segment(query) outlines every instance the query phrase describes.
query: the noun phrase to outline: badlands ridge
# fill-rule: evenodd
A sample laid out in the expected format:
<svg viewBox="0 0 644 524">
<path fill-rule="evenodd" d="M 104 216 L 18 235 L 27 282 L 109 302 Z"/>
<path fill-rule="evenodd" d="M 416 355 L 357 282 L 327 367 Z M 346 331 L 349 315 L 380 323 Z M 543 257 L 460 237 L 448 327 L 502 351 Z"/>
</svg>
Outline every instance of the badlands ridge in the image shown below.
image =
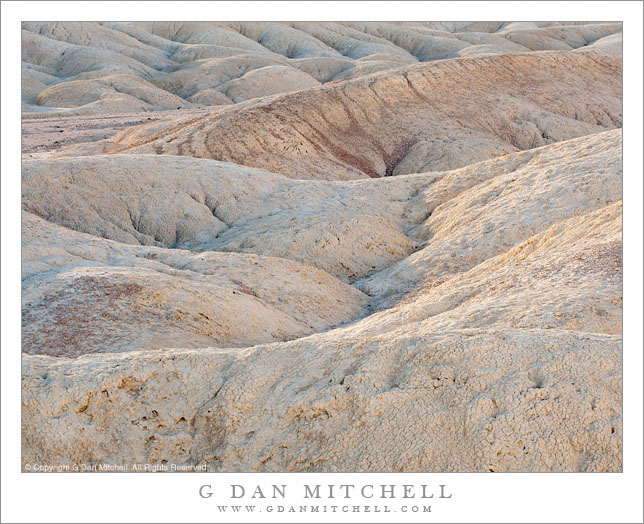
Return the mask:
<svg viewBox="0 0 644 524">
<path fill-rule="evenodd" d="M 22 198 L 23 272 L 23 372 L 22 411 L 23 463 L 162 464 L 204 465 L 214 471 L 620 471 L 622 467 L 622 297 L 621 26 L 617 24 L 485 24 L 288 23 L 25 23 L 23 27 L 23 138 Z"/>
</svg>

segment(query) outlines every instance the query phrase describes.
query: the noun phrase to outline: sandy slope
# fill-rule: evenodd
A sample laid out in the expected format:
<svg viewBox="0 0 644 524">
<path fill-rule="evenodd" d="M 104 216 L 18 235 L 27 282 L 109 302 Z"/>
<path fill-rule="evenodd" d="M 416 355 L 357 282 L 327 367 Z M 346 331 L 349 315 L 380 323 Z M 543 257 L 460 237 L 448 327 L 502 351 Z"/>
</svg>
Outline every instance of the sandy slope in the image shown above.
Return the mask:
<svg viewBox="0 0 644 524">
<path fill-rule="evenodd" d="M 409 64 L 463 56 L 525 52 L 537 50 L 567 50 L 593 48 L 615 54 L 621 53 L 621 23 L 589 23 L 581 25 L 554 23 L 518 25 L 509 23 L 459 24 L 329 23 L 209 23 L 163 22 L 144 23 L 102 22 L 24 22 L 22 40 L 24 112 L 31 113 L 35 111 L 62 114 L 89 114 L 231 104 L 261 96 L 292 91 L 336 80 L 352 78 Z"/>
<path fill-rule="evenodd" d="M 231 253 L 195 253 L 186 251 L 134 247 L 115 242 L 107 242 L 54 225 L 28 213 L 23 214 L 23 352 L 60 356 L 76 356 L 87 353 L 102 353 L 167 347 L 244 346 L 299 337 L 337 325 L 360 314 L 368 298 L 356 289 L 338 281 L 322 271 L 283 259 Z"/>
<path fill-rule="evenodd" d="M 577 54 L 554 52 L 456 59 L 407 67 L 354 80 L 297 92 L 247 106 L 167 124 L 155 123 L 125 130 L 111 139 L 107 152 L 185 155 L 219 160 L 266 169 L 289 177 L 339 180 L 452 169 L 505 154 L 621 126 L 621 59 L 594 53 Z M 77 147 L 60 153 L 68 155 L 100 152 L 108 144 L 96 143 L 87 152 Z"/>
<path fill-rule="evenodd" d="M 84 156 L 108 153 L 154 153 L 217 159 L 270 170 L 291 178 L 350 179 L 446 170 L 610 128 L 621 127 L 621 59 L 590 51 L 579 55 L 563 52 L 513 55 L 450 60 L 411 67 L 285 95 L 277 95 L 218 109 L 199 108 L 87 117 L 44 118 L 23 120 L 23 153 L 47 152 L 46 156 Z"/>
<path fill-rule="evenodd" d="M 608 23 L 417 22 L 395 23 L 23 23 L 23 287 L 22 463 L 168 463 L 205 465 L 212 471 L 621 471 L 622 466 L 621 361 L 622 297 L 621 25 Z"/>
<path fill-rule="evenodd" d="M 132 246 L 83 237 L 28 215 L 28 253 L 24 311 L 28 318 L 54 318 L 53 323 L 30 321 L 26 339 L 35 354 L 62 342 L 88 353 L 104 351 L 106 342 L 124 350 L 176 347 L 182 337 L 196 349 L 169 349 L 67 359 L 25 354 L 23 400 L 24 460 L 99 462 L 162 461 L 208 465 L 213 470 L 403 471 L 614 470 L 621 469 L 621 195 L 621 131 L 610 131 L 478 164 L 457 171 L 351 182 L 299 182 L 249 169 L 239 180 L 240 200 L 229 196 L 221 214 L 232 221 L 226 234 L 260 223 L 291 223 L 265 243 L 258 242 L 256 251 L 269 253 L 278 240 L 288 245 L 304 215 L 324 225 L 327 209 L 357 206 L 356 194 L 371 196 L 363 205 L 374 218 L 397 215 L 402 230 L 426 241 L 426 246 L 389 269 L 377 272 L 359 286 L 371 294 L 373 303 L 411 287 L 414 291 L 370 316 L 360 312 L 366 299 L 322 272 L 302 266 L 301 276 L 279 266 L 291 261 L 257 258 L 258 267 L 246 269 L 244 256 L 210 251 L 200 255 L 170 249 Z M 52 171 L 54 183 L 42 189 L 75 207 L 73 195 L 82 190 L 98 216 L 105 213 L 88 191 L 94 169 L 103 162 L 177 164 L 178 158 L 116 156 L 90 159 L 61 159 L 26 165 L 26 207 L 34 206 L 38 173 Z M 248 330 L 231 331 L 219 350 L 190 333 L 238 315 L 237 308 L 275 323 L 285 340 L 307 329 L 285 323 L 294 307 L 298 321 L 305 319 L 321 328 L 357 316 L 358 321 L 293 341 L 233 349 L 234 342 L 248 346 Z M 208 305 L 207 292 L 217 297 L 216 310 L 200 323 L 159 321 L 159 314 L 200 311 Z M 93 331 L 110 337 L 74 343 L 103 312 L 114 314 L 116 302 L 125 325 L 112 321 L 109 328 Z M 338 242 L 328 246 L 337 261 L 348 255 L 370 257 L 368 246 Z M 177 181 L 156 171 L 160 185 L 144 174 L 124 178 L 140 187 L 191 183 L 187 176 Z M 265 283 L 259 298 L 230 292 L 242 271 L 245 289 Z M 61 180 L 54 168 L 87 161 L 88 169 Z M 74 312 L 81 302 L 70 297 L 70 288 L 88 299 L 85 323 Z M 227 166 L 214 165 L 204 170 L 219 174 L 214 187 L 225 188 Z M 158 324 L 167 342 L 149 335 L 146 328 Z M 182 202 L 181 192 L 161 197 L 169 205 Z M 309 235 L 298 247 L 315 244 L 315 229 L 306 228 Z M 313 297 L 311 277 L 327 292 Z M 207 274 L 208 287 L 188 285 Z M 137 196 L 105 188 L 117 199 Z M 60 322 L 61 310 L 77 320 Z M 344 309 L 332 306 L 336 296 Z"/>
</svg>

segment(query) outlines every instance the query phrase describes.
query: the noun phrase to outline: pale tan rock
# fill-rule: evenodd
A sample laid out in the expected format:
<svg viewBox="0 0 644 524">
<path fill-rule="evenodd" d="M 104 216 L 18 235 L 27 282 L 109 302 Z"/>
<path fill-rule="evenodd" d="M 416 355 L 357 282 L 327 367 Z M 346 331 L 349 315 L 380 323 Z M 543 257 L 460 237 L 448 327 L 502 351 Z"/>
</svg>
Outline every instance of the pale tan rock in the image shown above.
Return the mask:
<svg viewBox="0 0 644 524">
<path fill-rule="evenodd" d="M 511 154 L 445 174 L 435 183 L 420 191 L 415 206 L 425 210 L 426 218 L 414 234 L 426 240 L 426 246 L 389 268 L 357 284 L 364 291 L 382 297 L 411 289 L 421 281 L 433 282 L 470 269 L 485 260 L 505 251 L 557 222 L 622 200 L 621 129 L 592 135 L 530 151 Z"/>
<path fill-rule="evenodd" d="M 367 339 L 319 335 L 284 344 L 274 344 L 243 350 L 208 349 L 135 352 L 104 356 L 90 355 L 71 360 L 29 355 L 23 356 L 23 462 L 102 464 L 169 463 L 206 465 L 210 471 L 534 471 L 621 471 L 621 345 L 618 337 L 573 331 L 496 329 L 439 333 L 404 331 Z"/>
<path fill-rule="evenodd" d="M 622 54 L 623 41 L 622 34 L 618 33 L 599 38 L 588 45 L 574 50 L 574 52 L 581 52 L 596 51 L 616 56 L 621 56 Z"/>
<path fill-rule="evenodd" d="M 469 136 L 465 135 L 452 138 L 448 137 L 432 138 L 421 140 L 411 146 L 393 170 L 393 176 L 430 171 L 442 171 L 466 166 L 477 162 L 483 159 L 507 155 L 508 153 L 518 151 L 514 145 L 508 142 L 481 132 L 472 132 Z"/>
<path fill-rule="evenodd" d="M 222 87 L 223 93 L 235 103 L 255 98 L 297 90 L 305 89 L 320 85 L 318 81 L 309 75 L 289 67 L 275 65 L 252 70 L 240 78 L 231 80 Z"/>
<path fill-rule="evenodd" d="M 621 471 L 621 260 L 620 131 L 609 131 L 527 152 L 514 153 L 455 171 L 340 183 L 295 181 L 272 175 L 265 182 L 270 186 L 278 181 L 303 196 L 297 185 L 364 194 L 366 200 L 388 207 L 377 195 L 381 185 L 414 199 L 405 219 L 421 225 L 411 229 L 429 241 L 414 264 L 400 263 L 371 277 L 368 282 L 416 282 L 412 293 L 388 307 L 335 329 L 290 341 L 240 348 L 159 349 L 67 358 L 32 355 L 23 356 L 23 462 L 110 464 L 154 463 L 203 464 L 211 471 Z M 98 259 L 81 264 L 87 274 L 109 278 L 110 285 L 122 285 L 114 266 L 126 266 L 129 275 L 154 289 L 144 272 L 172 264 L 163 297 L 172 308 L 184 303 L 170 283 L 198 271 L 194 264 L 221 264 L 229 254 L 173 252 L 164 248 L 131 247 L 95 238 L 81 248 Z M 77 270 L 80 243 L 92 238 L 53 226 L 27 214 L 25 223 L 35 225 L 27 249 L 27 273 L 44 289 Z M 454 263 L 441 263 L 441 246 L 450 244 Z M 248 201 L 277 202 L 276 196 L 251 194 Z M 131 255 L 152 249 L 160 260 Z M 255 267 L 243 280 L 267 276 Z M 28 294 L 39 292 L 29 276 L 25 283 Z M 231 273 L 220 267 L 215 278 L 226 280 Z M 308 211 L 324 220 L 323 208 L 312 207 Z M 299 302 L 299 297 L 288 292 L 276 296 Z M 426 279 L 418 279 L 414 268 L 422 265 Z M 46 255 L 57 238 L 60 251 Z M 42 306 L 45 312 L 57 302 L 46 300 Z M 179 259 L 193 269 L 176 269 Z M 389 290 L 372 288 L 376 298 Z M 491 232 L 484 225 L 504 224 Z M 75 331 L 61 329 L 57 333 L 68 336 Z"/>
<path fill-rule="evenodd" d="M 22 464 L 171 464 L 205 466 L 208 471 L 532 471 L 622 471 L 622 192 L 621 23 L 489 22 L 213 23 L 23 23 L 22 305 Z M 193 107 L 152 111 L 176 103 Z"/>
<path fill-rule="evenodd" d="M 368 34 L 383 38 L 408 52 L 419 61 L 423 62 L 440 59 L 456 57 L 461 49 L 468 47 L 468 43 L 460 41 L 447 35 L 440 36 L 436 33 L 429 35 L 417 32 L 407 27 L 402 28 L 392 24 L 377 22 L 352 22 L 341 24 Z"/>
<path fill-rule="evenodd" d="M 363 322 L 364 333 L 384 334 L 400 328 L 411 329 L 410 324 L 417 324 L 417 329 L 441 332 L 456 329 L 472 329 L 505 326 L 527 329 L 558 329 L 608 334 L 620 336 L 622 328 L 622 249 L 621 236 L 622 202 L 618 201 L 567 220 L 559 221 L 549 228 L 465 271 L 433 278 L 429 275 L 419 286 L 383 314 L 374 315 Z"/>
<path fill-rule="evenodd" d="M 499 32 L 505 39 L 533 50 L 551 50 L 555 49 L 568 50 L 581 48 L 594 41 L 612 34 L 621 32 L 621 23 L 572 25 L 535 28 L 526 28 L 503 30 Z"/>
<path fill-rule="evenodd" d="M 216 87 L 232 79 L 225 71 L 220 74 L 202 62 L 210 60 L 225 60 L 244 69 L 250 54 L 261 64 L 243 72 L 274 65 L 277 60 L 289 73 L 283 72 L 279 93 L 294 91 L 314 85 L 308 75 L 321 82 L 357 77 L 418 62 L 483 54 L 511 53 L 532 50 L 570 50 L 591 47 L 597 51 L 620 55 L 622 47 L 614 43 L 621 33 L 621 24 L 617 23 L 461 23 L 315 22 L 222 22 L 23 22 L 23 60 L 30 66 L 54 78 L 41 87 L 28 78 L 23 100 L 28 103 L 53 84 L 63 84 L 83 79 L 99 79 L 105 75 L 121 74 L 132 75 L 154 83 L 171 94 L 205 105 L 226 105 L 278 92 L 273 81 L 267 82 L 265 91 L 258 82 L 249 92 L 242 90 L 233 98 L 214 95 L 211 90 L 222 91 Z M 73 114 L 113 113 L 113 105 L 95 104 L 91 107 L 74 109 Z M 53 113 L 64 113 L 65 107 L 49 104 L 42 106 Z M 122 111 L 139 111 L 137 104 L 123 101 Z"/>
<path fill-rule="evenodd" d="M 258 43 L 242 35 L 230 28 L 230 24 L 213 22 L 160 22 L 129 23 L 137 29 L 159 37 L 170 42 L 188 44 L 202 44 L 226 47 L 246 51 L 266 52 L 264 48 Z"/>
<path fill-rule="evenodd" d="M 47 88 L 46 84 L 36 78 L 32 78 L 28 77 L 23 74 L 21 86 L 21 94 L 22 100 L 28 102 L 33 103 L 36 97 L 43 91 Z"/>
<path fill-rule="evenodd" d="M 125 94 L 135 98 L 147 109 L 172 109 L 178 106 L 188 107 L 192 105 L 184 99 L 160 89 L 148 82 L 131 75 L 106 75 L 95 79 L 75 80 L 58 84 L 43 90 L 36 98 L 35 102 L 40 105 L 66 108 L 82 106 L 106 97 L 117 98 Z"/>
<path fill-rule="evenodd" d="M 221 24 L 256 42 L 268 50 L 285 57 L 295 59 L 313 57 L 342 57 L 341 53 L 325 44 L 307 32 L 292 27 L 288 24 L 257 22 L 234 22 Z"/>
<path fill-rule="evenodd" d="M 434 178 L 387 179 L 325 184 L 296 181 L 268 172 L 220 162 L 182 157 L 146 155 L 114 155 L 25 161 L 23 167 L 23 208 L 28 211 L 70 228 L 90 234 L 127 243 L 208 251 L 212 250 L 262 254 L 286 258 L 318 267 L 345 281 L 355 280 L 388 266 L 410 254 L 416 248 L 416 240 L 406 235 L 407 231 L 420 220 L 418 212 L 414 212 L 412 196 L 431 182 Z"/>
<path fill-rule="evenodd" d="M 188 98 L 201 91 L 208 89 L 216 89 L 225 95 L 225 85 L 231 80 L 243 78 L 245 74 L 256 69 L 282 65 L 285 60 L 281 57 L 266 56 L 259 54 L 239 54 L 234 56 L 221 58 L 211 58 L 185 64 L 175 71 L 154 80 L 155 84 L 162 89 L 176 94 L 181 97 Z M 300 77 L 309 76 L 300 72 Z M 284 84 L 284 89 L 288 90 L 288 84 Z M 297 75 L 300 71 L 292 71 Z"/>
<path fill-rule="evenodd" d="M 307 73 L 320 82 L 324 83 L 336 79 L 340 73 L 351 69 L 356 65 L 354 61 L 345 57 L 332 57 L 324 58 L 316 57 L 314 58 L 303 58 L 290 61 L 291 65 Z"/>
<path fill-rule="evenodd" d="M 155 75 L 155 69 L 148 65 L 122 53 L 122 47 L 115 50 L 105 47 L 77 45 L 45 37 L 35 32 L 22 30 L 22 58 L 25 62 L 42 67 L 44 72 L 62 79 L 67 78 L 73 79 L 76 75 L 88 72 L 103 71 L 110 74 L 122 73 L 138 76 L 144 79 L 148 79 Z"/>
<path fill-rule="evenodd" d="M 132 246 L 96 238 L 54 225 L 29 213 L 23 213 L 23 352 L 61 356 L 179 347 L 242 346 L 301 337 L 339 324 L 360 314 L 368 298 L 362 293 L 319 270 L 282 259 L 232 253 L 203 253 Z"/>
<path fill-rule="evenodd" d="M 63 42 L 75 46 L 79 46 L 98 51 L 105 49 L 133 59 L 156 70 L 160 70 L 174 63 L 165 57 L 164 49 L 160 49 L 156 46 L 141 41 L 135 37 L 129 35 L 122 31 L 102 23 L 92 22 L 23 22 L 22 27 L 29 32 L 46 37 L 48 41 L 43 41 L 44 47 L 54 42 Z"/>
<path fill-rule="evenodd" d="M 452 169 L 508 151 L 528 149 L 621 126 L 621 60 L 604 54 L 548 52 L 481 56 L 421 64 L 284 95 L 251 105 L 179 123 L 161 130 L 155 125 L 147 132 L 142 128 L 124 131 L 111 140 L 122 145 L 121 152 L 184 155 L 221 160 L 277 172 L 293 178 L 350 179 L 391 175 L 402 159 L 422 171 Z M 433 154 L 423 144 L 448 144 L 453 153 Z M 463 157 L 457 153 L 460 149 L 467 151 Z"/>
</svg>

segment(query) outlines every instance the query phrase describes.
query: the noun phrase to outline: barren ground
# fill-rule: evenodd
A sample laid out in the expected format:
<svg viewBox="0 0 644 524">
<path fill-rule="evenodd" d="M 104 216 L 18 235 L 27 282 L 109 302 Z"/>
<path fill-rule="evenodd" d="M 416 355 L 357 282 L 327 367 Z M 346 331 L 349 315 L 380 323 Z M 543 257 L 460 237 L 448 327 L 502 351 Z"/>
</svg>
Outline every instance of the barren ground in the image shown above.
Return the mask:
<svg viewBox="0 0 644 524">
<path fill-rule="evenodd" d="M 22 463 L 173 464 L 204 466 L 210 471 L 622 471 L 622 90 L 621 25 L 608 23 L 23 23 L 22 306 Z"/>
</svg>

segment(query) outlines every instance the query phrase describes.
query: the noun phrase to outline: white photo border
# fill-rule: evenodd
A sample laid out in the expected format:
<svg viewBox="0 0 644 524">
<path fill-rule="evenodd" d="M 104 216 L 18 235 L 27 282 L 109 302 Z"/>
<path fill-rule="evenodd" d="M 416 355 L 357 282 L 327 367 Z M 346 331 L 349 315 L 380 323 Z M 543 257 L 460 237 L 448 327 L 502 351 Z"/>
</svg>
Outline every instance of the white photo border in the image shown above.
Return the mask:
<svg viewBox="0 0 644 524">
<path fill-rule="evenodd" d="M 642 522 L 642 317 L 642 177 L 642 2 L 219 2 L 60 2 L 2 2 L 1 234 L 2 390 L 1 448 L 2 452 L 2 522 L 302 522 L 392 522 Z M 496 474 L 472 473 L 338 474 L 334 473 L 224 474 L 204 473 L 160 475 L 99 474 L 94 476 L 57 474 L 40 475 L 21 473 L 20 412 L 20 118 L 20 21 L 25 20 L 267 20 L 467 20 L 623 20 L 624 52 L 624 342 L 624 473 L 582 474 L 516 473 Z M 447 485 L 452 499 L 432 501 L 432 513 L 298 513 L 276 512 L 221 514 L 216 509 L 218 497 L 228 496 L 231 484 L 254 485 L 287 484 L 297 496 L 289 497 L 289 504 L 310 504 L 302 497 L 302 484 L 410 484 Z M 199 486 L 211 484 L 214 498 L 199 498 Z"/>
</svg>

